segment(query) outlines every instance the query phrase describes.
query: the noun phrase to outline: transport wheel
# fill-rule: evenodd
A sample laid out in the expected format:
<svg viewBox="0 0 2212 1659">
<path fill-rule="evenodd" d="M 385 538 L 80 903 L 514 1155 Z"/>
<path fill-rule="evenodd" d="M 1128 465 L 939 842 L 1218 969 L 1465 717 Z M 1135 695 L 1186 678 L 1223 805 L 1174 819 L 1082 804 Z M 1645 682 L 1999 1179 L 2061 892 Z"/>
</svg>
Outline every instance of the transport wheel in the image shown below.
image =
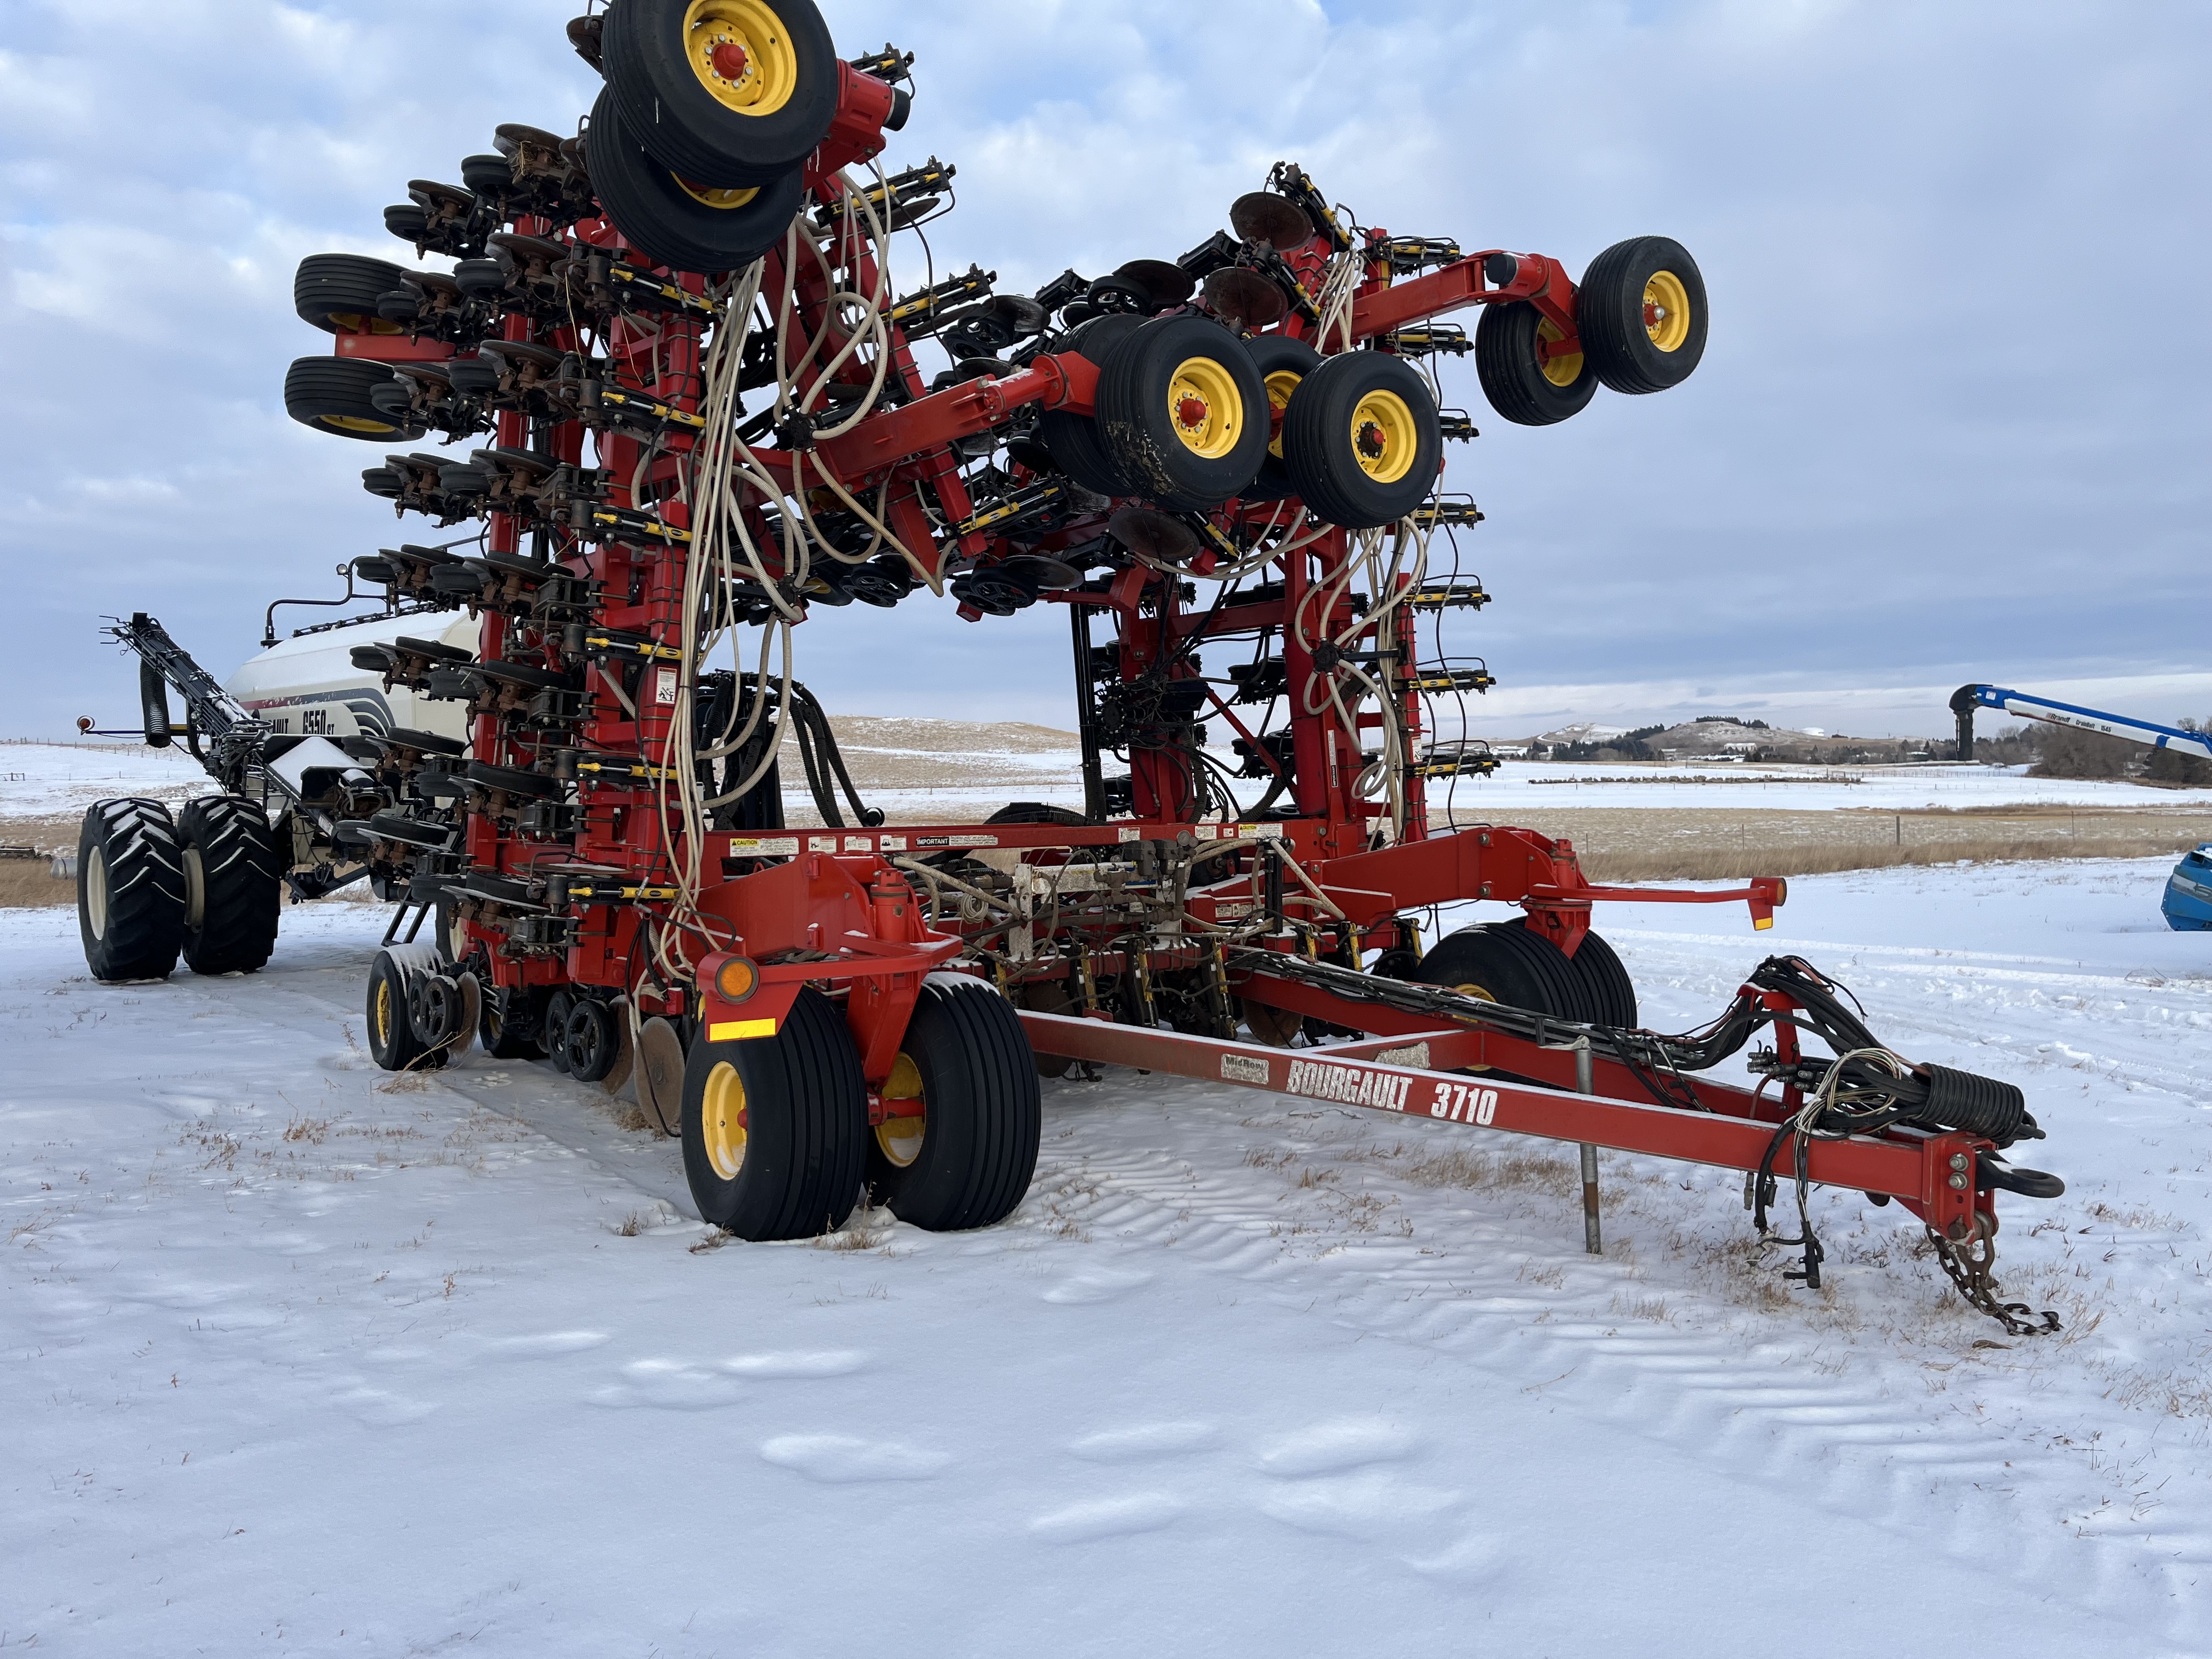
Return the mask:
<svg viewBox="0 0 2212 1659">
<path fill-rule="evenodd" d="M 275 946 L 281 913 L 283 864 L 270 824 L 260 805 L 240 797 L 216 796 L 194 799 L 184 807 L 176 823 L 186 878 L 186 915 L 182 951 L 186 963 L 198 974 L 251 973 L 265 964 Z"/>
<path fill-rule="evenodd" d="M 1591 990 L 1571 961 L 1546 938 L 1528 929 L 1524 918 L 1511 921 L 1476 926 L 1447 935 L 1428 951 L 1408 977 L 1413 982 L 1447 988 L 1480 1000 L 1569 1020 L 1590 1023 L 1599 1018 Z"/>
<path fill-rule="evenodd" d="M 854 1042 L 836 1004 L 811 987 L 802 991 L 780 1030 L 773 1036 L 717 1042 L 702 1037 L 694 1042 L 684 1069 L 681 1115 L 684 1158 L 689 1185 L 703 1219 L 752 1242 L 801 1238 L 836 1230 L 848 1218 L 860 1194 L 868 1129 L 866 1085 Z"/>
<path fill-rule="evenodd" d="M 672 1137 L 681 1133 L 685 1056 L 681 1034 L 673 1021 L 655 1016 L 644 1020 L 637 1042 L 636 1074 L 639 1102 L 647 1118 L 662 1135 Z"/>
<path fill-rule="evenodd" d="M 1248 500 L 1279 500 L 1297 493 L 1283 457 L 1283 424 L 1291 395 L 1304 379 L 1319 368 L 1323 361 L 1317 351 L 1305 342 L 1281 335 L 1263 335 L 1245 339 L 1245 345 L 1262 376 L 1270 410 L 1271 441 L 1256 478 L 1243 493 Z"/>
<path fill-rule="evenodd" d="M 947 975 L 926 981 L 884 1094 L 886 1101 L 919 1102 L 921 1115 L 889 1118 L 873 1129 L 867 1159 L 869 1188 L 874 1200 L 888 1206 L 901 1220 L 932 1231 L 988 1227 L 1010 1214 L 1026 1194 L 1034 1173 L 1041 1130 L 1041 1092 L 1033 1054 L 1014 1008 L 987 984 Z"/>
<path fill-rule="evenodd" d="M 1115 499 L 1139 494 L 1139 486 L 1116 462 L 1095 418 L 1064 410 L 1044 410 L 1037 430 L 1055 465 L 1076 483 L 1096 494 Z M 1122 344 L 1142 326 L 1142 319 L 1129 314 L 1114 313 L 1085 323 L 1071 337 L 1070 347 L 1103 370 Z"/>
<path fill-rule="evenodd" d="M 824 138 L 838 109 L 842 78 L 830 32 L 812 0 L 616 0 L 606 15 L 601 50 L 610 90 L 635 135 L 664 166 L 704 186 L 726 187 L 765 185 L 800 167 Z"/>
<path fill-rule="evenodd" d="M 595 105 L 586 143 L 591 175 L 606 216 L 629 241 L 648 258 L 675 270 L 714 274 L 743 269 L 781 242 L 803 200 L 803 174 L 796 168 L 757 185 L 710 186 L 687 180 L 646 154 L 616 108 L 611 92 L 603 91 Z"/>
<path fill-rule="evenodd" d="M 95 979 L 106 982 L 165 978 L 173 970 L 185 937 L 188 882 L 177 834 L 165 807 L 151 799 L 124 799 L 95 802 L 82 822 L 77 857 L 77 901 L 82 939 L 88 968 Z"/>
<path fill-rule="evenodd" d="M 365 1012 L 371 1056 L 379 1068 L 392 1072 L 428 1069 L 444 1064 L 444 1053 L 431 1050 L 417 1033 L 409 1009 L 409 972 L 435 972 L 438 965 L 434 951 L 428 946 L 391 946 L 377 953 L 368 982 Z"/>
<path fill-rule="evenodd" d="M 1539 346 L 1563 339 L 1562 331 L 1527 301 L 1486 307 L 1477 326 L 1474 353 L 1479 378 L 1487 400 L 1504 420 L 1526 426 L 1545 426 L 1562 421 L 1583 410 L 1599 385 L 1585 351 L 1544 360 Z"/>
<path fill-rule="evenodd" d="M 392 262 L 353 254 L 319 254 L 305 258 L 295 272 L 294 289 L 295 310 L 303 321 L 330 332 L 403 336 L 407 331 L 406 325 L 385 319 L 378 315 L 378 303 L 384 296 L 403 289 L 407 270 Z"/>
<path fill-rule="evenodd" d="M 367 361 L 330 357 L 311 357 L 296 360 L 287 373 L 284 394 L 287 412 L 293 419 L 318 430 L 371 441 L 414 441 L 425 435 L 424 427 L 400 423 L 375 406 L 370 396 L 376 388 L 398 385 L 398 377 L 384 365 Z"/>
<path fill-rule="evenodd" d="M 1597 1023 L 1626 1029 L 1635 1029 L 1639 1022 L 1636 993 L 1626 969 L 1609 943 L 1593 931 L 1585 933 L 1571 963 L 1582 977 L 1596 1010 Z"/>
<path fill-rule="evenodd" d="M 482 994 L 478 1023 L 478 1040 L 489 1057 L 500 1060 L 536 1060 L 544 1058 L 544 1048 L 531 1028 L 533 1024 L 526 1018 L 528 993 L 519 990 L 490 990 Z"/>
<path fill-rule="evenodd" d="M 1139 485 L 1139 492 L 1169 511 L 1209 509 L 1237 495 L 1254 481 L 1270 441 L 1266 386 L 1256 365 L 1237 337 L 1209 319 L 1186 313 L 1159 318 L 1141 325 L 1103 368 L 1097 396 L 1098 426 L 1121 473 Z"/>
<path fill-rule="evenodd" d="M 1622 393 L 1645 394 L 1671 388 L 1687 378 L 1700 361 L 1707 337 L 1706 294 L 1697 264 L 1680 244 L 1667 237 L 1645 236 L 1615 244 L 1593 259 L 1576 297 L 1577 327 L 1591 370 L 1603 385 Z"/>
<path fill-rule="evenodd" d="M 1395 523 L 1415 510 L 1434 489 L 1442 457 L 1440 421 L 1433 395 L 1420 374 L 1401 357 L 1364 350 L 1329 358 L 1297 382 L 1284 417 L 1281 449 L 1291 487 L 1317 519 L 1346 527 L 1363 530 Z"/>
</svg>

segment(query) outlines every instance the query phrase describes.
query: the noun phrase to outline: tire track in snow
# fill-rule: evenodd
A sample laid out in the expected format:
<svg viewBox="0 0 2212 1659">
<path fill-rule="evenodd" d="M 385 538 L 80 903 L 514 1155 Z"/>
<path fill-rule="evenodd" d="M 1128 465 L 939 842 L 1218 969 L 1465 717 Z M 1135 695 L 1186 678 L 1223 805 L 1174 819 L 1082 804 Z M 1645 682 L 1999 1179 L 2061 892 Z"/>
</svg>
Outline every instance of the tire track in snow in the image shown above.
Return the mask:
<svg viewBox="0 0 2212 1659">
<path fill-rule="evenodd" d="M 1413 1219 L 1414 1237 L 1395 1240 L 1356 1234 L 1310 1191 L 1272 1186 L 1248 1170 L 1229 1177 L 1176 1158 L 1116 1146 L 1111 1126 L 1097 1125 L 1050 1144 L 1023 1220 L 1039 1210 L 1145 1257 L 1158 1252 L 1270 1289 L 1286 1310 L 1317 1312 L 1340 1327 L 1438 1350 L 1591 1418 L 1751 1481 L 1809 1498 L 1828 1511 L 1924 1536 L 1929 1503 L 1947 1508 L 1949 1553 L 1963 1565 L 2013 1572 L 2027 1595 L 2047 1596 L 2049 1583 L 2081 1583 L 2084 1541 L 2063 1527 L 2048 1450 L 1966 1415 L 1962 1407 L 1900 1395 L 1887 1377 L 1822 1378 L 1818 1346 L 1798 1329 L 1745 1330 L 1741 1316 L 1681 1278 L 1632 1277 L 1620 1265 L 1565 1254 L 1558 1239 L 1496 1218 L 1470 1228 L 1446 1201 L 1407 1188 L 1391 1194 Z M 2171 1601 L 2175 1639 L 2202 1632 L 2188 1584 L 2212 1559 L 2212 1529 L 2201 1525 L 2158 1528 L 2159 1562 L 2146 1551 L 2099 1550 L 2095 1560 L 2095 1602 Z M 1592 1310 L 1602 1296 L 1633 1300 L 1662 1291 L 1675 1325 Z M 1532 1296 L 1522 1277 L 1532 1264 L 1562 1276 L 1555 1295 Z M 1212 1091 L 1165 1083 L 1179 1120 Z M 1791 1351 L 1784 1362 L 1759 1357 L 1779 1345 Z M 1227 1156 L 1229 1137 L 1216 1133 L 1207 1144 Z M 2034 1525 L 2039 1500 L 2052 1508 L 2045 1525 Z M 1933 1271 L 1904 1263 L 1892 1272 Z"/>
</svg>

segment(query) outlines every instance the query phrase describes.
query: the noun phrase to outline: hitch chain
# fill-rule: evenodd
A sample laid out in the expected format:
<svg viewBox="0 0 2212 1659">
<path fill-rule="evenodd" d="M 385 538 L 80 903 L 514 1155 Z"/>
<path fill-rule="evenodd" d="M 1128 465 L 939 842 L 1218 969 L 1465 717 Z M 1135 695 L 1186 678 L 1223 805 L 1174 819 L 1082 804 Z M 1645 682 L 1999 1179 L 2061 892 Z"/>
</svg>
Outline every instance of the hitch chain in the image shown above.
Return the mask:
<svg viewBox="0 0 2212 1659">
<path fill-rule="evenodd" d="M 1955 1243 L 1931 1225 L 1927 1231 L 1937 1259 L 1964 1300 L 2016 1335 L 2057 1334 L 2062 1328 L 2057 1313 L 2045 1309 L 2038 1317 L 2027 1304 L 1998 1302 L 1992 1272 L 1996 1257 L 1995 1237 L 1997 1224 L 1993 1212 L 1976 1212 L 1973 1231 L 1965 1239 Z"/>
</svg>

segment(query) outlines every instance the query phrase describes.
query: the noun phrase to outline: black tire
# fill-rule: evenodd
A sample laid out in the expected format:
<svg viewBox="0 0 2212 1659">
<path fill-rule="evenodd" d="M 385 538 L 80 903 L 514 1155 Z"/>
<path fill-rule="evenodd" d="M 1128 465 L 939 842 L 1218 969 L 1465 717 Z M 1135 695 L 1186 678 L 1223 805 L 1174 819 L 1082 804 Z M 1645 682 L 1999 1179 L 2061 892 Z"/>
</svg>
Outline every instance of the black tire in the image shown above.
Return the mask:
<svg viewBox="0 0 2212 1659">
<path fill-rule="evenodd" d="M 1052 825 L 1067 827 L 1087 827 L 1091 821 L 1081 813 L 1067 808 L 1036 802 L 1014 802 L 996 811 L 985 820 L 988 825 Z"/>
<path fill-rule="evenodd" d="M 1599 1024 L 1626 1029 L 1636 1029 L 1640 1022 L 1634 986 L 1623 963 L 1608 942 L 1594 932 L 1586 932 L 1571 963 L 1583 979 L 1597 1011 L 1596 1018 Z"/>
<path fill-rule="evenodd" d="M 422 945 L 391 946 L 379 951 L 372 965 L 366 992 L 365 1013 L 370 1055 L 379 1068 L 391 1072 L 430 1069 L 444 1064 L 445 1052 L 430 1050 L 419 1036 L 409 1010 L 409 972 L 436 972 L 439 965 L 434 948 Z"/>
<path fill-rule="evenodd" d="M 1399 356 L 1361 350 L 1329 358 L 1300 380 L 1285 413 L 1282 439 L 1284 464 L 1294 491 L 1318 520 L 1347 528 L 1365 529 L 1396 523 L 1417 509 L 1434 489 L 1443 456 L 1440 420 L 1434 396 L 1419 373 Z"/>
<path fill-rule="evenodd" d="M 611 92 L 603 91 L 595 105 L 586 143 L 590 173 L 606 216 L 629 242 L 651 260 L 676 270 L 712 275 L 742 269 L 781 244 L 804 198 L 803 178 L 797 168 L 763 185 L 729 187 L 730 205 L 717 205 L 702 197 L 723 193 L 723 187 L 692 189 L 643 149 L 617 112 Z"/>
<path fill-rule="evenodd" d="M 1256 477 L 1270 439 L 1266 386 L 1254 362 L 1238 337 L 1217 323 L 1193 313 L 1163 317 L 1142 325 L 1103 367 L 1097 398 L 1097 425 L 1119 471 L 1139 485 L 1139 492 L 1167 510 L 1208 510 L 1240 494 Z"/>
<path fill-rule="evenodd" d="M 1589 1023 L 1597 1017 L 1589 989 L 1570 960 L 1545 938 L 1530 931 L 1523 920 L 1463 928 L 1440 939 L 1408 976 L 1413 982 L 1448 988 L 1509 1006 L 1569 1020 Z"/>
<path fill-rule="evenodd" d="M 1085 489 L 1110 498 L 1125 498 L 1138 495 L 1140 485 L 1117 465 L 1095 418 L 1066 410 L 1046 410 L 1040 419 L 1039 436 L 1060 471 Z M 1117 313 L 1095 319 L 1074 331 L 1068 346 L 1104 370 L 1121 346 L 1143 325 L 1141 318 Z"/>
<path fill-rule="evenodd" d="M 685 1173 L 702 1219 L 752 1242 L 801 1238 L 834 1231 L 848 1218 L 860 1194 L 868 1133 L 866 1087 L 854 1042 L 836 1004 L 811 987 L 802 990 L 778 1033 L 770 1037 L 715 1042 L 702 1036 L 692 1045 L 684 1072 L 681 1129 Z"/>
<path fill-rule="evenodd" d="M 611 1073 L 622 1048 L 611 1006 L 595 997 L 580 997 L 574 1001 L 561 1038 L 564 1051 L 562 1069 L 579 1082 L 599 1083 Z"/>
<path fill-rule="evenodd" d="M 268 818 L 258 803 L 236 797 L 216 796 L 192 800 L 183 808 L 176 825 L 187 877 L 187 906 L 182 954 L 196 974 L 252 973 L 264 965 L 273 951 L 279 928 L 283 865 Z"/>
<path fill-rule="evenodd" d="M 1527 301 L 1486 307 L 1476 329 L 1475 356 L 1478 375 L 1486 399 L 1503 419 L 1524 426 L 1547 426 L 1569 418 L 1586 407 L 1599 384 L 1586 352 L 1552 360 L 1548 366 L 1538 356 L 1539 341 L 1563 338 L 1559 330 Z"/>
<path fill-rule="evenodd" d="M 701 185 L 731 187 L 765 185 L 802 166 L 824 138 L 837 112 L 842 88 L 842 70 L 829 27 L 810 0 L 617 0 L 605 14 L 602 52 L 609 89 L 635 136 L 664 166 Z M 733 85 L 720 76 L 708 56 L 718 32 L 750 48 L 744 76 Z M 693 13 L 701 14 L 696 32 L 686 28 Z"/>
<path fill-rule="evenodd" d="M 404 325 L 379 317 L 378 302 L 386 295 L 402 289 L 408 270 L 391 262 L 354 254 L 320 254 L 304 258 L 296 270 L 294 288 L 295 311 L 304 322 L 329 332 L 403 336 L 407 331 Z"/>
<path fill-rule="evenodd" d="M 575 1004 L 574 994 L 565 987 L 552 991 L 544 1008 L 541 1023 L 546 1055 L 556 1070 L 565 1074 L 568 1070 L 567 1026 Z"/>
<path fill-rule="evenodd" d="M 1243 492 L 1248 501 L 1280 500 L 1297 493 L 1283 458 L 1282 424 L 1291 397 L 1304 377 L 1313 373 L 1324 360 L 1308 343 L 1279 333 L 1246 337 L 1244 343 L 1266 386 L 1270 412 L 1271 442 L 1255 481 Z"/>
<path fill-rule="evenodd" d="M 517 989 L 485 989 L 481 997 L 477 1038 L 488 1057 L 501 1060 L 535 1060 L 544 1058 L 545 1049 L 535 1033 L 535 1021 L 528 1018 L 528 992 Z"/>
<path fill-rule="evenodd" d="M 1695 262 L 1680 244 L 1667 237 L 1644 236 L 1613 245 L 1593 260 L 1576 295 L 1577 329 L 1591 370 L 1602 384 L 1619 393 L 1645 394 L 1672 388 L 1690 376 L 1700 361 L 1708 334 L 1705 287 Z"/>
<path fill-rule="evenodd" d="M 919 1136 L 904 1131 L 915 1119 L 888 1119 L 869 1135 L 868 1177 L 872 1196 L 903 1221 L 931 1231 L 958 1231 L 992 1225 L 1012 1212 L 1024 1196 L 1034 1174 L 1041 1133 L 1041 1096 L 1035 1057 L 1013 1006 L 981 981 L 945 976 L 926 981 L 902 1042 L 900 1060 L 884 1091 L 924 1101 Z"/>
<path fill-rule="evenodd" d="M 426 428 L 397 422 L 373 403 L 371 395 L 377 388 L 398 385 L 398 378 L 385 365 L 363 360 L 313 356 L 295 361 L 287 373 L 284 394 L 287 413 L 294 419 L 317 430 L 372 442 L 410 441 L 423 437 Z"/>
<path fill-rule="evenodd" d="M 102 982 L 166 978 L 174 969 L 184 940 L 187 891 L 181 847 L 166 808 L 153 799 L 124 799 L 96 802 L 88 810 L 82 823 L 77 856 L 77 895 L 81 935 L 88 969 Z"/>
</svg>

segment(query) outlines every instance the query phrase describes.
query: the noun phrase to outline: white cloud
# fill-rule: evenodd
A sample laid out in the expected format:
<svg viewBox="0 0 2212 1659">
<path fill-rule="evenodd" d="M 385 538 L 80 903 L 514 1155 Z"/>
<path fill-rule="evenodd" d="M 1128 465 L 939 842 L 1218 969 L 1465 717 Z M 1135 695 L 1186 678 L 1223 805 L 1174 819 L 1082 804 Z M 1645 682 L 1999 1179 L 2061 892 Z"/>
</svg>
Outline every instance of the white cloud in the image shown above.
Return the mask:
<svg viewBox="0 0 2212 1659">
<path fill-rule="evenodd" d="M 1993 676 L 2037 687 L 2201 663 L 2212 319 L 2196 293 L 2212 239 L 2196 203 L 2211 148 L 2197 107 L 2212 21 L 2189 5 L 2139 7 L 2124 30 L 2093 8 L 1893 7 L 1866 0 L 1569 0 L 1540 9 L 1428 0 L 1382 6 L 1079 0 L 830 0 L 830 21 L 850 52 L 890 39 L 919 53 L 921 97 L 893 164 L 934 152 L 960 167 L 960 210 L 931 231 L 939 269 L 982 263 L 1014 287 L 1194 246 L 1278 157 L 1297 157 L 1370 223 L 1584 260 L 1624 234 L 1674 234 L 1700 258 L 1714 300 L 1712 347 L 1693 381 L 1659 398 L 1601 398 L 1568 426 L 1528 432 L 1490 417 L 1465 364 L 1447 382 L 1484 430 L 1450 471 L 1491 516 L 1462 546 L 1499 599 L 1467 629 L 1503 682 L 1484 714 L 1527 707 L 1585 719 L 1757 694 L 1808 698 L 1846 726 L 1887 696 L 1903 730 L 1925 729 L 1920 691 Z M 410 533 L 356 483 L 378 448 L 316 436 L 285 421 L 278 396 L 286 364 L 323 343 L 290 314 L 289 276 L 300 256 L 328 248 L 412 258 L 380 225 L 410 177 L 451 177 L 503 119 L 571 128 L 595 86 L 562 36 L 571 4 L 173 0 L 160 9 L 158 50 L 115 51 L 112 10 L 82 0 L 14 0 L 0 62 L 0 315 L 14 391 L 0 417 L 0 478 L 15 503 L 0 547 L 26 598 L 5 690 L 20 719 L 56 731 L 77 710 L 82 677 L 122 672 L 88 649 L 99 611 L 150 607 L 220 665 L 250 649 L 269 596 L 318 586 L 338 558 Z M 887 616 L 846 611 L 801 633 L 802 670 L 834 708 L 1066 711 L 1064 621 L 1056 613 L 970 626 L 913 604 Z"/>
</svg>

